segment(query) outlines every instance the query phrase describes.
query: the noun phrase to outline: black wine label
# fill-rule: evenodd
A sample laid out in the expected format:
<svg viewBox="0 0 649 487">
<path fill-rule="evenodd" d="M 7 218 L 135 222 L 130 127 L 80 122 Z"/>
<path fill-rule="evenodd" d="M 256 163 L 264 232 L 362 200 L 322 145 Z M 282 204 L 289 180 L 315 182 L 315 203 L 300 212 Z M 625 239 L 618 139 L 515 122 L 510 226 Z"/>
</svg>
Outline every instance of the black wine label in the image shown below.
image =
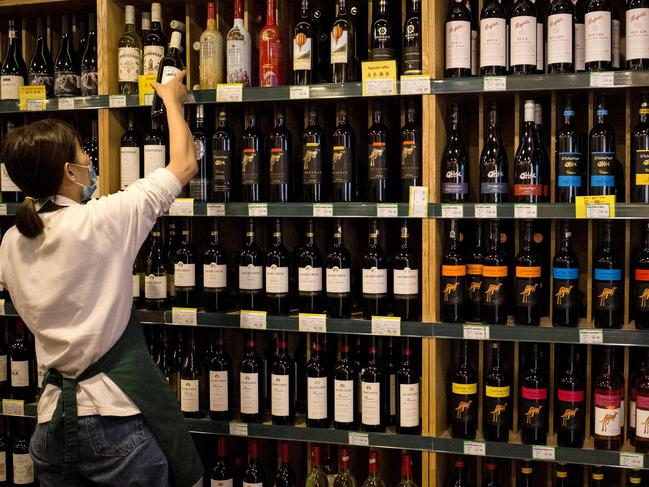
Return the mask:
<svg viewBox="0 0 649 487">
<path fill-rule="evenodd" d="M 591 155 L 591 169 L 590 183 L 591 187 L 615 187 L 615 178 L 614 153 L 608 152 L 593 152 Z"/>
<path fill-rule="evenodd" d="M 382 180 L 387 179 L 388 163 L 388 154 L 386 144 L 383 142 L 376 142 L 368 145 L 368 174 L 369 180 Z"/>
<path fill-rule="evenodd" d="M 571 391 L 558 389 L 558 398 L 557 421 L 559 430 L 568 431 L 575 431 L 583 429 L 585 409 L 584 396 L 584 391 Z"/>
<path fill-rule="evenodd" d="M 487 277 L 483 277 L 482 288 L 482 299 L 481 303 L 485 306 L 503 306 L 506 302 L 506 295 L 505 280 L 500 278 Z"/>
<path fill-rule="evenodd" d="M 577 306 L 578 302 L 577 301 L 578 286 L 577 281 L 567 280 L 559 280 L 555 278 L 553 281 L 553 306 L 557 309 L 568 309 Z"/>
<path fill-rule="evenodd" d="M 341 146 L 335 146 L 333 150 L 332 167 L 332 181 L 334 184 L 339 183 L 352 183 L 352 150 Z"/>
<path fill-rule="evenodd" d="M 417 73 L 421 72 L 422 68 L 422 60 L 421 49 L 418 45 L 413 47 L 405 47 L 403 51 L 403 66 L 404 74 Z M 418 33 L 410 33 L 406 32 L 406 38 L 408 43 L 418 43 Z M 416 30 L 410 26 L 409 26 L 407 31 Z"/>
<path fill-rule="evenodd" d="M 441 276 L 441 282 L 442 304 L 447 304 L 460 305 L 464 304 L 465 298 L 465 277 Z"/>
<path fill-rule="evenodd" d="M 520 421 L 523 428 L 532 429 L 545 429 L 547 422 L 546 418 L 548 413 L 547 392 L 546 388 L 537 389 L 522 387 L 521 402 L 521 414 Z"/>
<path fill-rule="evenodd" d="M 212 185 L 213 191 L 230 191 L 232 184 L 232 154 L 230 151 L 218 150 L 214 150 L 213 152 Z"/>
<path fill-rule="evenodd" d="M 649 150 L 636 150 L 635 155 L 635 184 L 639 186 L 644 186 L 649 185 Z"/>
<path fill-rule="evenodd" d="M 453 418 L 453 422 L 458 423 L 477 423 L 478 400 L 477 391 L 477 384 L 465 384 L 452 382 L 451 405 L 451 413 Z"/>
<path fill-rule="evenodd" d="M 53 76 L 45 74 L 28 74 L 28 84 L 31 86 L 45 86 L 47 95 L 51 95 L 53 92 L 54 80 Z"/>
<path fill-rule="evenodd" d="M 421 172 L 421 147 L 413 140 L 403 140 L 401 146 L 400 177 L 402 179 L 413 179 L 418 178 Z"/>
<path fill-rule="evenodd" d="M 82 71 L 80 81 L 81 94 L 85 96 L 94 95 L 98 93 L 98 73 L 95 71 Z"/>
<path fill-rule="evenodd" d="M 488 182 L 482 182 L 481 185 L 481 194 L 508 194 L 508 183 Z"/>
<path fill-rule="evenodd" d="M 271 151 L 269 165 L 270 184 L 273 185 L 288 184 L 289 182 L 288 172 L 289 166 L 289 156 L 282 148 L 272 148 Z"/>
<path fill-rule="evenodd" d="M 559 152 L 557 155 L 558 177 L 558 187 L 581 187 L 582 183 L 582 167 L 581 163 L 582 157 L 582 153 L 572 152 Z"/>
<path fill-rule="evenodd" d="M 485 398 L 485 416 L 486 424 L 490 426 L 507 426 L 511 405 L 511 397 L 508 392 L 507 396 L 498 397 L 494 397 L 487 395 Z M 506 389 L 504 388 L 492 388 L 495 389 Z"/>
<path fill-rule="evenodd" d="M 515 305 L 518 307 L 533 307 L 539 305 L 539 297 L 541 293 L 541 271 L 540 267 L 516 267 L 515 292 Z"/>
<path fill-rule="evenodd" d="M 322 183 L 322 156 L 320 143 L 306 143 L 303 148 L 303 184 L 318 184 Z"/>
<path fill-rule="evenodd" d="M 593 289 L 593 298 L 595 310 L 610 311 L 620 309 L 623 291 L 622 286 L 622 273 L 621 269 L 600 269 L 596 268 L 594 272 Z"/>
<path fill-rule="evenodd" d="M 259 161 L 259 153 L 254 149 L 244 149 L 242 155 L 241 168 L 242 184 L 247 185 L 260 184 Z"/>
</svg>

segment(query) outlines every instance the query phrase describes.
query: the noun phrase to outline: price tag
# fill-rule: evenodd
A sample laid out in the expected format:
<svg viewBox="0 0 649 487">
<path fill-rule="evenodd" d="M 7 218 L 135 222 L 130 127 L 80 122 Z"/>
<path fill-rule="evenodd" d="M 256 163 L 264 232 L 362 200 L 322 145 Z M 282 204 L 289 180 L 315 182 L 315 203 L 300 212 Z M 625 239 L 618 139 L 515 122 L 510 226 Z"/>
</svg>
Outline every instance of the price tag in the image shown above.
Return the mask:
<svg viewBox="0 0 649 487">
<path fill-rule="evenodd" d="M 398 204 L 377 204 L 377 217 L 382 218 L 398 218 Z"/>
<path fill-rule="evenodd" d="M 248 424 L 244 423 L 235 422 L 231 422 L 230 424 L 229 422 L 229 431 L 230 435 L 235 436 L 248 436 Z"/>
<path fill-rule="evenodd" d="M 349 445 L 360 446 L 369 446 L 369 435 L 366 433 L 349 432 L 348 437 L 348 441 Z"/>
<path fill-rule="evenodd" d="M 395 80 L 388 78 L 380 78 L 378 79 L 370 79 L 365 81 L 363 85 L 363 96 L 389 96 L 394 95 L 396 91 L 395 86 Z"/>
<path fill-rule="evenodd" d="M 0 204 L 0 216 L 4 216 L 8 215 L 8 209 L 7 204 Z"/>
<path fill-rule="evenodd" d="M 29 111 L 42 111 L 44 110 L 46 105 L 46 101 L 44 100 L 40 100 L 28 99 L 26 102 L 26 110 Z"/>
<path fill-rule="evenodd" d="M 177 198 L 172 204 L 169 211 L 169 215 L 174 216 L 193 216 L 194 212 L 194 200 L 191 198 Z"/>
<path fill-rule="evenodd" d="M 313 204 L 313 217 L 333 217 L 333 204 Z"/>
<path fill-rule="evenodd" d="M 607 205 L 586 205 L 586 218 L 590 219 L 594 219 L 609 218 L 610 216 L 610 207 Z"/>
<path fill-rule="evenodd" d="M 424 218 L 428 216 L 428 187 L 424 186 L 410 186 L 409 199 L 409 216 L 414 217 L 419 217 Z"/>
<path fill-rule="evenodd" d="M 463 209 L 463 205 L 449 205 L 443 204 L 441 207 L 442 218 L 455 219 L 462 219 L 464 215 Z"/>
<path fill-rule="evenodd" d="M 601 344 L 604 342 L 603 337 L 603 330 L 599 329 L 579 329 L 579 342 L 583 344 Z"/>
<path fill-rule="evenodd" d="M 372 335 L 395 336 L 399 336 L 401 331 L 401 318 L 399 317 L 376 316 L 372 316 L 371 322 L 372 330 Z"/>
<path fill-rule="evenodd" d="M 431 80 L 429 76 L 423 75 L 403 75 L 400 79 L 400 93 L 403 95 L 422 95 L 431 93 Z"/>
<path fill-rule="evenodd" d="M 615 87 L 614 72 L 591 72 L 590 75 L 590 86 L 600 88 Z"/>
<path fill-rule="evenodd" d="M 58 109 L 61 110 L 74 110 L 75 108 L 75 98 L 71 97 L 65 97 L 67 98 L 62 98 L 58 99 Z"/>
<path fill-rule="evenodd" d="M 490 336 L 489 330 L 489 326 L 483 325 L 464 325 L 463 330 L 463 338 L 471 340 L 488 340 Z"/>
<path fill-rule="evenodd" d="M 481 456 L 486 456 L 486 445 L 484 442 L 470 441 L 464 441 L 464 454 L 468 455 Z"/>
<path fill-rule="evenodd" d="M 150 106 L 153 104 L 153 100 L 154 96 L 152 93 L 148 93 L 144 95 L 144 105 Z"/>
<path fill-rule="evenodd" d="M 45 86 L 40 86 L 24 86 L 20 87 L 19 96 L 19 110 L 29 110 L 28 105 L 28 101 L 33 100 L 40 100 L 43 107 L 46 99 L 46 91 Z M 39 109 L 43 110 L 44 108 Z"/>
<path fill-rule="evenodd" d="M 4 299 L 0 299 L 0 315 L 4 315 L 6 314 L 5 305 L 5 301 Z"/>
<path fill-rule="evenodd" d="M 248 207 L 248 215 L 252 217 L 264 217 L 268 216 L 268 207 L 267 203 L 251 203 Z"/>
<path fill-rule="evenodd" d="M 289 86 L 289 97 L 291 100 L 298 99 L 310 99 L 310 86 Z"/>
<path fill-rule="evenodd" d="M 395 59 L 388 61 L 368 61 L 362 63 L 362 96 L 388 96 L 396 94 L 396 90 L 397 68 Z"/>
<path fill-rule="evenodd" d="M 218 84 L 216 92 L 216 102 L 243 102 L 243 84 L 239 83 L 237 84 Z"/>
<path fill-rule="evenodd" d="M 489 204 L 476 204 L 474 208 L 475 208 L 475 218 L 497 218 L 497 206 Z"/>
<path fill-rule="evenodd" d="M 504 76 L 488 76 L 484 77 L 483 84 L 483 91 L 505 91 L 507 88 L 507 78 Z"/>
<path fill-rule="evenodd" d="M 225 204 L 221 203 L 208 203 L 207 206 L 207 216 L 225 216 L 226 213 L 225 208 Z"/>
<path fill-rule="evenodd" d="M 532 446 L 532 457 L 533 459 L 549 461 L 555 461 L 555 448 L 546 446 Z"/>
<path fill-rule="evenodd" d="M 2 402 L 3 415 L 12 416 L 24 416 L 24 401 L 21 400 L 3 399 Z"/>
<path fill-rule="evenodd" d="M 644 467 L 644 455 L 635 453 L 620 453 L 619 464 L 620 466 L 640 469 Z"/>
<path fill-rule="evenodd" d="M 515 218 L 530 219 L 536 219 L 538 214 L 538 206 L 535 204 L 514 204 L 514 214 Z"/>
<path fill-rule="evenodd" d="M 190 325 L 197 326 L 197 308 L 188 308 L 172 307 L 172 323 L 180 325 Z"/>
<path fill-rule="evenodd" d="M 242 310 L 240 313 L 240 327 L 246 329 L 261 330 L 265 330 L 267 326 L 266 321 L 267 315 L 268 314 L 264 311 Z"/>
<path fill-rule="evenodd" d="M 124 95 L 110 95 L 109 98 L 109 107 L 112 108 L 121 108 L 126 107 L 126 96 Z"/>
<path fill-rule="evenodd" d="M 139 105 L 150 105 L 152 104 L 154 89 L 151 84 L 157 80 L 157 74 L 150 74 L 148 75 L 140 75 L 138 78 L 138 83 Z M 150 100 L 147 104 L 147 95 L 150 95 Z"/>
<path fill-rule="evenodd" d="M 327 328 L 326 326 L 327 314 L 317 314 L 299 313 L 298 317 L 299 331 L 302 332 L 325 333 Z"/>
<path fill-rule="evenodd" d="M 577 196 L 575 204 L 576 214 L 576 218 L 615 218 L 615 195 L 609 195 L 607 196 Z"/>
</svg>

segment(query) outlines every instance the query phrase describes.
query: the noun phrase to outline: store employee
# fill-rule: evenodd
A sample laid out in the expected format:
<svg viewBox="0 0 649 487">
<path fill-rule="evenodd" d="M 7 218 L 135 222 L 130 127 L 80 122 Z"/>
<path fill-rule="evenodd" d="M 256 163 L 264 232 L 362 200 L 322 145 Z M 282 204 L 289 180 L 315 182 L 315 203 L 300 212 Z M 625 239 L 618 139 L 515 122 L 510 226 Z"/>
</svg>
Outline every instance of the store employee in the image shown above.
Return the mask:
<svg viewBox="0 0 649 487">
<path fill-rule="evenodd" d="M 185 120 L 182 105 L 186 91 L 180 74 L 168 84 L 153 86 L 166 105 L 170 139 L 170 163 L 128 187 L 125 191 L 95 200 L 89 200 L 96 187 L 96 174 L 75 130 L 63 121 L 45 120 L 11 130 L 5 138 L 2 159 L 11 178 L 26 196 L 17 212 L 15 226 L 6 231 L 0 247 L 0 284 L 9 291 L 17 311 L 34 335 L 39 366 L 47 368 L 46 386 L 38 405 L 38 424 L 29 446 L 41 487 L 104 486 L 191 487 L 200 481 L 203 469 L 172 390 L 149 356 L 140 325 L 131 320 L 133 263 L 140 248 L 155 223 L 197 171 L 193 140 Z"/>
</svg>

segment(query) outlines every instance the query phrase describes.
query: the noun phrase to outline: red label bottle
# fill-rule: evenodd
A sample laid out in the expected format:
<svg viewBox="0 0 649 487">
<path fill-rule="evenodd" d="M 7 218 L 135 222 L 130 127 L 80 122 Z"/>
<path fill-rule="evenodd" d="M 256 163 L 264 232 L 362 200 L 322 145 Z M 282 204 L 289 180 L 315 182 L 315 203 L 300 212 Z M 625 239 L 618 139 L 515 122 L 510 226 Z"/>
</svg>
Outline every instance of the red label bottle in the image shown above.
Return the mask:
<svg viewBox="0 0 649 487">
<path fill-rule="evenodd" d="M 283 55 L 282 34 L 276 22 L 275 9 L 275 0 L 267 0 L 267 8 L 266 23 L 259 35 L 259 75 L 261 87 L 269 87 L 284 85 L 283 72 Z"/>
</svg>

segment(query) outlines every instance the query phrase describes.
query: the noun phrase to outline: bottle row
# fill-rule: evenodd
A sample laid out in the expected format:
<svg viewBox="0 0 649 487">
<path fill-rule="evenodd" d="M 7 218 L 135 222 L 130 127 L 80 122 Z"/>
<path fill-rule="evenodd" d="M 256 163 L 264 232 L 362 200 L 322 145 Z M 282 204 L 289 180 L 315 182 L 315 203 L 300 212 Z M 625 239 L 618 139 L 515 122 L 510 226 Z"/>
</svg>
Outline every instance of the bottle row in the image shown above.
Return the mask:
<svg viewBox="0 0 649 487">
<path fill-rule="evenodd" d="M 36 487 L 35 475 L 33 461 L 29 449 L 30 438 L 34 429 L 34 422 L 28 418 L 8 418 L 0 417 L 0 486 L 12 487 L 17 486 Z"/>
</svg>

